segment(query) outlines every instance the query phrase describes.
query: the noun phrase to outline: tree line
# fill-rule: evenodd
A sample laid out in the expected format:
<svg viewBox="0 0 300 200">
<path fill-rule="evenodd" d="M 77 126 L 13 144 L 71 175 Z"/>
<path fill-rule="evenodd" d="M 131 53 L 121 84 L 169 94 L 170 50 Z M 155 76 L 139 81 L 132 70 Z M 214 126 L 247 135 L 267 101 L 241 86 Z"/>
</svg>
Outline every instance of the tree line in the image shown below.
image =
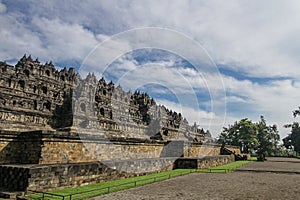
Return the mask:
<svg viewBox="0 0 300 200">
<path fill-rule="evenodd" d="M 298 156 L 300 153 L 300 127 L 299 122 L 293 122 L 292 124 L 288 124 L 284 126 L 287 128 L 291 128 L 291 132 L 288 136 L 283 139 L 283 143 L 286 148 L 294 150 L 297 154 Z M 298 116 L 300 116 L 300 106 L 297 110 L 293 111 L 293 115 L 295 119 Z"/>
<path fill-rule="evenodd" d="M 251 119 L 245 118 L 235 122 L 227 127 L 223 127 L 223 131 L 219 134 L 218 143 L 239 146 L 242 153 L 257 154 L 259 160 L 264 160 L 264 156 L 277 155 L 282 155 L 283 149 L 279 146 L 280 138 L 276 125 L 268 125 L 264 117 L 262 115 L 257 123 L 252 121 Z M 291 133 L 287 137 L 283 138 L 283 145 L 286 149 L 290 149 L 294 151 L 298 154 L 300 153 L 300 126 L 299 122 L 294 122 L 291 124 L 285 125 L 286 128 L 291 128 Z M 294 117 L 300 116 L 300 106 L 298 110 L 293 111 Z"/>
</svg>

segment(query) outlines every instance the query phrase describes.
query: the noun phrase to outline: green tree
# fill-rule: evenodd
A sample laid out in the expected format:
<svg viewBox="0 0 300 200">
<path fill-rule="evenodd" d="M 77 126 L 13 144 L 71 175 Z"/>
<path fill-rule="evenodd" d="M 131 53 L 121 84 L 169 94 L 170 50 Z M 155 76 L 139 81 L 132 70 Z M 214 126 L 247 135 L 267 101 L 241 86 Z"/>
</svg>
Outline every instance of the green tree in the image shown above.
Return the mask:
<svg viewBox="0 0 300 200">
<path fill-rule="evenodd" d="M 296 117 L 298 115 L 300 115 L 300 107 L 298 107 L 298 109 L 294 111 L 293 112 L 293 116 Z"/>
<path fill-rule="evenodd" d="M 261 115 L 260 120 L 257 124 L 256 123 L 258 132 L 257 133 L 258 144 L 257 151 L 258 156 L 260 159 L 264 159 L 265 155 L 274 155 L 280 139 L 280 137 L 278 133 L 277 127 L 276 125 L 272 125 L 268 126 L 263 116 L 262 117 Z"/>
<path fill-rule="evenodd" d="M 277 125 L 267 125 L 266 121 L 262 115 L 258 123 L 254 123 L 250 120 L 246 118 L 234 123 L 233 125 L 229 125 L 228 128 L 224 127 L 222 133 L 220 133 L 218 142 L 221 143 L 238 146 L 240 147 L 242 153 L 250 153 L 255 152 L 263 157 L 266 155 L 270 155 L 275 152 L 280 139 L 277 129 Z"/>
<path fill-rule="evenodd" d="M 292 124 L 285 125 L 286 128 L 291 128 L 291 132 L 288 136 L 283 139 L 284 146 L 288 149 L 293 149 L 299 156 L 300 150 L 300 126 L 298 122 L 295 122 Z"/>
<path fill-rule="evenodd" d="M 258 140 L 256 139 L 257 131 L 257 126 L 252 121 L 247 118 L 245 118 L 236 123 L 235 121 L 234 125 L 229 125 L 228 128 L 224 127 L 222 132 L 219 136 L 219 142 L 231 145 L 239 146 L 241 150 L 242 153 L 249 153 L 256 148 L 258 144 Z"/>
<path fill-rule="evenodd" d="M 288 149 L 293 149 L 298 155 L 300 152 L 300 127 L 299 122 L 293 122 L 293 124 L 288 124 L 284 126 L 287 128 L 291 128 L 291 132 L 287 137 L 283 139 L 284 146 Z M 292 112 L 295 119 L 299 114 L 300 116 L 300 107 L 298 107 L 298 109 Z"/>
</svg>

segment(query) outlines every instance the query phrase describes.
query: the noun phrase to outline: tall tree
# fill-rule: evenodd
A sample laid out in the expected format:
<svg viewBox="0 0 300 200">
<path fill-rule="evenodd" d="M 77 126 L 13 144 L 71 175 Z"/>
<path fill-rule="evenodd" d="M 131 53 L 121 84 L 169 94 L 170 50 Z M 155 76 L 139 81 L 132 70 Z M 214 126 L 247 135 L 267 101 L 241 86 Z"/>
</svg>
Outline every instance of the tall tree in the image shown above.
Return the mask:
<svg viewBox="0 0 300 200">
<path fill-rule="evenodd" d="M 298 122 L 293 122 L 293 124 L 289 124 L 284 126 L 287 128 L 291 128 L 291 132 L 288 136 L 283 139 L 283 143 L 286 148 L 289 149 L 293 149 L 299 156 L 300 152 L 300 126 Z"/>
<path fill-rule="evenodd" d="M 219 137 L 219 142 L 231 145 L 239 146 L 241 150 L 242 153 L 249 153 L 257 147 L 258 141 L 256 138 L 257 132 L 257 128 L 255 124 L 250 120 L 248 118 L 244 118 L 238 122 L 235 122 L 234 125 L 229 125 L 228 128 L 224 127 L 222 132 Z"/>
<path fill-rule="evenodd" d="M 258 123 L 254 123 L 250 120 L 246 118 L 234 123 L 233 125 L 229 125 L 228 128 L 224 127 L 222 133 L 220 133 L 218 142 L 233 145 L 240 147 L 242 153 L 250 153 L 256 151 L 257 154 L 263 157 L 267 154 L 270 154 L 274 152 L 279 142 L 280 137 L 278 133 L 276 125 L 267 125 L 266 121 L 262 115 Z"/>
<path fill-rule="evenodd" d="M 296 117 L 298 115 L 300 115 L 300 107 L 298 107 L 298 109 L 294 111 L 293 112 L 293 116 Z"/>
<path fill-rule="evenodd" d="M 266 121 L 262 115 L 260 118 L 260 121 L 256 124 L 258 129 L 257 136 L 258 141 L 257 154 L 259 159 L 263 160 L 266 154 L 270 155 L 276 152 L 276 149 L 280 139 L 280 137 L 278 133 L 277 126 L 275 125 L 267 125 Z"/>
</svg>

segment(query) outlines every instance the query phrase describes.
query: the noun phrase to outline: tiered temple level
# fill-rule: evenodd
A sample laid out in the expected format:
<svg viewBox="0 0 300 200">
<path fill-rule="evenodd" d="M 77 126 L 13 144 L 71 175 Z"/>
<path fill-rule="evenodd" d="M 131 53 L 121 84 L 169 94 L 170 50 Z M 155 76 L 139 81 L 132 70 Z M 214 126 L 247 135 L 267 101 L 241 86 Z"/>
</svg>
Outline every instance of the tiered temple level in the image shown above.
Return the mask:
<svg viewBox="0 0 300 200">
<path fill-rule="evenodd" d="M 209 132 L 199 128 L 195 123 L 192 127 L 182 115 L 157 104 L 148 94 L 139 92 L 126 92 L 119 86 L 115 87 L 112 82 L 108 83 L 102 78 L 98 81 L 94 74 L 89 74 L 83 79 L 77 74 L 73 68 L 58 70 L 50 63 L 43 64 L 24 55 L 14 67 L 4 62 L 0 62 L 0 187 L 10 191 L 25 191 L 31 190 L 40 191 L 77 186 L 144 174 L 180 168 L 188 166 L 194 168 L 211 167 L 233 161 L 233 156 L 220 156 L 220 146 L 200 143 L 207 137 L 211 137 Z M 238 153 L 237 147 L 231 150 Z"/>
<path fill-rule="evenodd" d="M 38 60 L 34 60 L 29 56 L 24 55 L 15 66 L 8 65 L 4 62 L 0 62 L 0 130 L 26 131 L 39 130 L 83 130 L 86 132 L 96 132 L 100 130 L 106 134 L 110 134 L 114 137 L 120 137 L 143 138 L 165 140 L 180 139 L 200 141 L 204 139 L 205 136 L 210 137 L 210 133 L 197 128 L 197 126 L 189 126 L 187 120 L 179 113 L 169 110 L 165 106 L 157 105 L 156 102 L 145 93 L 135 92 L 125 92 L 120 85 L 116 87 L 112 82 L 108 83 L 102 78 L 98 81 L 94 74 L 88 74 L 86 78 L 82 79 L 78 73 L 76 73 L 74 68 L 57 70 L 52 63 L 41 64 Z"/>
</svg>

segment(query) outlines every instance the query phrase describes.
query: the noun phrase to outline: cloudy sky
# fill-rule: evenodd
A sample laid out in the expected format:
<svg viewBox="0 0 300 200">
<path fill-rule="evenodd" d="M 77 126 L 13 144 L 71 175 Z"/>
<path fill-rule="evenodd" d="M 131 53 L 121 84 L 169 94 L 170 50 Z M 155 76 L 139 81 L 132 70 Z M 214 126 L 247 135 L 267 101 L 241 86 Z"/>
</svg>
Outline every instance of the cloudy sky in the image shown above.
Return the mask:
<svg viewBox="0 0 300 200">
<path fill-rule="evenodd" d="M 59 67 L 73 67 L 82 72 L 93 71 L 97 74 L 122 85 L 124 89 L 133 91 L 137 89 L 147 92 L 160 104 L 182 113 L 192 124 L 196 120 L 203 128 L 209 128 L 215 136 L 221 131 L 222 127 L 246 117 L 258 122 L 260 115 L 264 115 L 269 124 L 278 124 L 281 136 L 285 136 L 289 131 L 281 127 L 293 121 L 292 111 L 300 105 L 300 58 L 299 54 L 300 50 L 300 1 L 255 0 L 244 1 L 159 0 L 139 1 L 87 0 L 83 1 L 67 0 L 26 0 L 0 0 L 0 59 L 13 64 L 25 53 L 39 58 L 42 63 L 51 60 Z"/>
</svg>

